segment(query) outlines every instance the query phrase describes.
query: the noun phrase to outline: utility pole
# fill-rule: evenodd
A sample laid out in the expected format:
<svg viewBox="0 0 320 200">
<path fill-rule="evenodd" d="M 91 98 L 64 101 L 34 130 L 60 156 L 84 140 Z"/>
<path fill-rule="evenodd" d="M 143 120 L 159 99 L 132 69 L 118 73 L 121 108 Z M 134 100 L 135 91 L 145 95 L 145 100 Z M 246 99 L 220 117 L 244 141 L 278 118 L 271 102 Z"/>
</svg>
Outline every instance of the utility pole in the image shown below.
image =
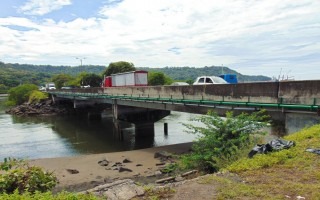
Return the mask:
<svg viewBox="0 0 320 200">
<path fill-rule="evenodd" d="M 76 59 L 80 60 L 79 74 L 80 75 L 82 67 L 83 61 L 83 60 L 87 58 L 83 57 L 76 57 Z M 83 85 L 83 80 L 81 80 L 81 84 L 80 82 L 81 88 Z M 84 70 L 83 69 L 83 71 L 84 71 Z"/>
<path fill-rule="evenodd" d="M 83 57 L 76 57 L 76 59 L 80 60 L 80 68 L 82 68 L 83 60 L 87 58 Z"/>
</svg>

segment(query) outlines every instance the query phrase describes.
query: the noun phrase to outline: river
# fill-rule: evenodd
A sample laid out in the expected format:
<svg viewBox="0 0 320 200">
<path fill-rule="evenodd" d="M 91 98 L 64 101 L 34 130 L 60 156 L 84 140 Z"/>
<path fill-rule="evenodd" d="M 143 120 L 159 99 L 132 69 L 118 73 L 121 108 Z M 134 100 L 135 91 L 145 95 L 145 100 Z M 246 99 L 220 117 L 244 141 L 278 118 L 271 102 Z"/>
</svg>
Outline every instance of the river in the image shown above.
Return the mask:
<svg viewBox="0 0 320 200">
<path fill-rule="evenodd" d="M 64 116 L 49 116 L 27 117 L 20 117 L 6 114 L 4 104 L 5 98 L 0 96 L 0 162 L 6 157 L 12 157 L 28 159 L 58 157 L 62 157 L 89 154 L 122 151 L 174 144 L 194 141 L 195 136 L 184 132 L 184 127 L 181 123 L 189 123 L 189 119 L 196 116 L 193 114 L 175 112 L 163 119 L 155 123 L 155 137 L 135 138 L 134 125 L 127 123 L 121 123 L 124 140 L 120 141 L 113 136 L 113 127 L 112 116 L 110 112 L 103 113 L 101 121 L 89 121 L 86 117 Z M 164 135 L 163 123 L 168 123 L 168 135 Z"/>
</svg>

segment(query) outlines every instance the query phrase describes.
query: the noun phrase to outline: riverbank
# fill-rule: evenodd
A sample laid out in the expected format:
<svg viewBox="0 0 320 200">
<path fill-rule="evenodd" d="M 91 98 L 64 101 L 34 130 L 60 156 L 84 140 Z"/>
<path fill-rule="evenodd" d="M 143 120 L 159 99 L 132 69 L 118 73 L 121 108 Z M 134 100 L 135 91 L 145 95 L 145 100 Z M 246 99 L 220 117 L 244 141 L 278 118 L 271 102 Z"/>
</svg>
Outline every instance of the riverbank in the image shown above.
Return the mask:
<svg viewBox="0 0 320 200">
<path fill-rule="evenodd" d="M 155 157 L 155 153 L 160 152 L 167 152 L 173 154 L 180 154 L 189 152 L 191 147 L 192 143 L 182 143 L 184 144 L 179 144 L 157 147 L 137 150 L 120 152 L 97 154 L 78 156 L 70 157 L 54 158 L 38 159 L 30 160 L 30 164 L 42 167 L 46 170 L 55 172 L 59 182 L 54 191 L 59 191 L 64 190 L 77 192 L 86 190 L 102 184 L 114 181 L 118 179 L 131 178 L 144 182 L 146 180 L 154 182 L 157 177 L 155 174 L 159 175 L 159 171 L 166 163 L 170 163 L 172 159 L 164 160 Z"/>
</svg>

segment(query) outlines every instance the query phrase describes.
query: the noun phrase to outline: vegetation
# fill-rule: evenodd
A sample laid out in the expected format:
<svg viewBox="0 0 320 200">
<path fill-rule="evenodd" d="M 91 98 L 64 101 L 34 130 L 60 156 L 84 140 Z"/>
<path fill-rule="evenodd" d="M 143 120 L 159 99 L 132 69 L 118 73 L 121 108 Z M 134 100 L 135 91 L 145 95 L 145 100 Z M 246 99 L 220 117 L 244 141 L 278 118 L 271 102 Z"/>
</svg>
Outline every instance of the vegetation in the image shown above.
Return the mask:
<svg viewBox="0 0 320 200">
<path fill-rule="evenodd" d="M 243 158 L 226 167 L 220 175 L 211 175 L 200 182 L 203 184 L 212 184 L 215 189 L 216 199 L 300 199 L 314 199 L 319 199 L 320 195 L 320 162 L 319 155 L 305 151 L 308 148 L 319 148 L 320 138 L 320 124 L 304 129 L 294 134 L 286 136 L 283 139 L 293 141 L 297 144 L 289 149 L 264 154 L 257 154 L 251 159 L 247 158 Z"/>
<path fill-rule="evenodd" d="M 195 167 L 205 171 L 217 171 L 238 158 L 242 150 L 247 148 L 252 143 L 254 134 L 264 134 L 260 131 L 262 127 L 267 126 L 267 117 L 264 110 L 250 114 L 243 113 L 235 117 L 232 112 L 226 112 L 226 119 L 222 118 L 216 113 L 209 111 L 208 114 L 192 120 L 200 122 L 204 125 L 202 126 L 198 126 L 187 124 L 183 124 L 188 128 L 187 132 L 198 135 L 200 137 L 194 143 L 192 147 L 193 152 L 182 157 L 182 165 L 188 168 L 193 168 Z"/>
<path fill-rule="evenodd" d="M 161 72 L 152 72 L 152 71 L 148 73 L 148 85 L 156 86 L 157 85 L 169 85 L 174 82 L 173 81 L 170 77 L 169 77 L 163 73 Z"/>
<path fill-rule="evenodd" d="M 131 63 L 124 61 L 120 61 L 116 62 L 113 62 L 109 64 L 109 65 L 103 73 L 103 75 L 108 76 L 112 75 L 111 74 L 127 72 L 131 71 L 135 71 L 136 69 L 133 63 Z"/>
<path fill-rule="evenodd" d="M 18 105 L 28 101 L 30 96 L 33 91 L 38 90 L 38 88 L 36 85 L 32 84 L 25 84 L 12 88 L 8 91 L 9 95 L 7 104 L 10 105 Z"/>
<path fill-rule="evenodd" d="M 144 197 L 147 199 L 154 200 L 167 199 L 172 196 L 175 192 L 175 190 L 170 187 L 166 186 L 167 187 L 156 188 L 152 185 L 145 185 L 144 187 L 145 193 Z"/>
<path fill-rule="evenodd" d="M 0 193 L 13 194 L 16 190 L 20 193 L 26 192 L 33 193 L 37 191 L 41 192 L 45 192 L 51 189 L 56 185 L 57 181 L 56 177 L 51 172 L 47 172 L 43 171 L 40 167 L 33 166 L 29 166 L 26 161 L 9 158 L 6 158 L 0 166 L 0 171 L 3 171 L 0 175 Z"/>
<path fill-rule="evenodd" d="M 222 74 L 236 74 L 239 82 L 258 81 L 270 81 L 271 79 L 270 77 L 262 76 L 261 75 L 255 76 L 250 76 L 241 74 L 234 70 L 229 69 L 231 68 L 220 66 L 214 66 L 198 68 L 194 67 L 189 67 L 185 66 L 187 67 L 175 67 L 155 68 L 151 68 L 153 69 L 143 67 L 138 69 L 157 72 L 161 72 L 167 75 L 172 79 L 177 81 L 178 80 L 184 81 L 192 84 L 195 80 L 197 77 L 206 75 L 211 76 L 218 76 Z"/>
<path fill-rule="evenodd" d="M 84 65 L 76 67 L 66 66 L 35 65 L 23 64 L 13 64 L 0 62 L 0 93 L 6 93 L 11 88 L 23 84 L 34 84 L 38 86 L 42 85 L 43 86 L 48 82 L 55 82 L 57 88 L 60 88 L 61 83 L 51 79 L 55 76 L 62 74 L 67 77 L 69 76 L 74 77 L 69 81 L 61 81 L 66 84 L 62 86 L 80 86 L 81 78 L 78 78 L 80 74 L 85 73 L 99 75 L 97 76 L 127 71 L 132 71 L 136 70 L 133 64 L 125 61 L 111 63 L 108 67 L 109 71 L 105 66 Z M 196 78 L 196 77 L 204 75 L 219 75 L 222 73 L 230 73 L 237 74 L 239 81 L 267 81 L 272 79 L 265 76 L 247 76 L 239 73 L 226 67 L 216 66 L 212 66 L 210 67 L 204 67 L 200 68 L 190 67 L 176 67 L 154 68 L 138 68 L 136 69 L 156 72 L 160 72 L 166 75 L 166 77 L 176 81 L 184 81 L 192 84 Z M 114 66 L 121 66 L 121 71 L 113 71 Z M 166 78 L 165 84 L 170 84 Z"/>
<path fill-rule="evenodd" d="M 39 103 L 40 101 L 48 98 L 48 94 L 40 91 L 34 90 L 34 92 L 33 90 L 31 94 L 30 94 L 28 103 Z"/>
<path fill-rule="evenodd" d="M 32 193 L 26 192 L 22 194 L 19 194 L 18 191 L 16 191 L 12 194 L 0 194 L 0 199 L 11 200 L 15 200 L 19 199 L 24 200 L 32 200 L 36 199 L 47 200 L 96 200 L 101 199 L 91 194 L 78 194 L 66 192 L 62 192 L 57 194 L 52 194 L 51 192 L 47 192 L 43 193 L 39 192 Z"/>
<path fill-rule="evenodd" d="M 82 77 L 82 85 L 90 85 L 92 87 L 99 87 L 102 85 L 100 85 L 102 81 L 102 77 L 96 74 L 90 73 L 91 74 L 87 73 Z"/>
<path fill-rule="evenodd" d="M 70 86 L 69 82 L 70 82 L 74 79 L 71 75 L 65 74 L 56 74 L 58 75 L 54 75 L 51 80 L 53 81 L 51 82 L 54 82 L 57 89 L 61 89 L 61 87 L 66 86 Z"/>
</svg>

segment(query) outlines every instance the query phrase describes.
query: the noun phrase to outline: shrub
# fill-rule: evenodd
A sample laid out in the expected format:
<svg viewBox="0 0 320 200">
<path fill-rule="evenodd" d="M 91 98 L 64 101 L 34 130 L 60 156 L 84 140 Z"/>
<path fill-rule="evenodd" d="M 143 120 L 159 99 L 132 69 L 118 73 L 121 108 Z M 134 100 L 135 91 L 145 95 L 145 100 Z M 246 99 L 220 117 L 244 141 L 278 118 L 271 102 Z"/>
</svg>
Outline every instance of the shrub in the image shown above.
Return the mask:
<svg viewBox="0 0 320 200">
<path fill-rule="evenodd" d="M 38 90 L 38 88 L 36 85 L 30 84 L 25 84 L 12 88 L 8 91 L 9 95 L 8 100 L 8 105 L 18 105 L 28 101 L 29 99 L 30 94 L 35 90 Z"/>
<path fill-rule="evenodd" d="M 42 168 L 35 166 L 29 166 L 28 163 L 22 160 L 18 160 L 13 158 L 5 158 L 3 163 L 0 166 L 0 170 L 4 172 L 0 174 L 0 193 L 5 193 L 10 194 L 17 190 L 20 193 L 27 192 L 34 193 L 37 191 L 41 192 L 45 192 L 53 188 L 57 184 L 57 180 L 53 173 L 44 171 Z"/>
<path fill-rule="evenodd" d="M 205 115 L 191 121 L 196 121 L 201 122 L 204 126 L 196 126 L 189 124 L 184 124 L 188 129 L 188 133 L 196 134 L 200 137 L 194 143 L 192 147 L 193 152 L 190 154 L 182 156 L 182 164 L 187 168 L 191 168 L 196 167 L 206 171 L 216 171 L 228 164 L 228 161 L 233 161 L 245 147 L 252 143 L 252 134 L 264 134 L 260 130 L 268 124 L 267 121 L 268 116 L 264 115 L 266 111 L 262 110 L 251 114 L 243 113 L 235 117 L 232 112 L 226 112 L 226 118 L 221 118 L 217 113 L 210 111 Z"/>
<path fill-rule="evenodd" d="M 33 90 L 29 97 L 29 101 L 27 102 L 32 103 L 39 103 L 41 100 L 46 99 L 48 98 L 48 94 L 40 91 L 35 90 L 34 92 Z"/>
</svg>

